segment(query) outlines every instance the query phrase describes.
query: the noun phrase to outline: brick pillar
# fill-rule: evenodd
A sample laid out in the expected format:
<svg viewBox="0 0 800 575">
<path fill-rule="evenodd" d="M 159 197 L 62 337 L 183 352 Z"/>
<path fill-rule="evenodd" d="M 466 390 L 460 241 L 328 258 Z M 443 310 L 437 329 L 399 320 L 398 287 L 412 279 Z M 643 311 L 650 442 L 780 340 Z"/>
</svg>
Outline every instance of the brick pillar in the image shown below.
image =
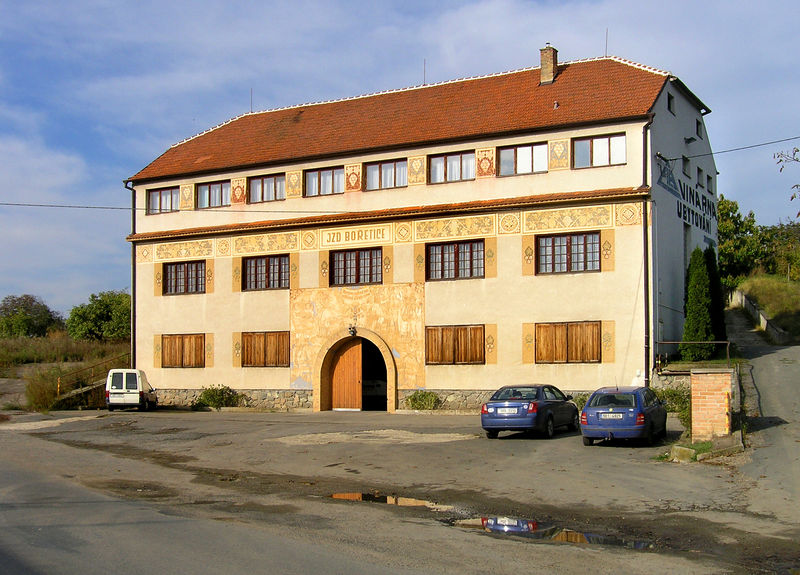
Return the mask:
<svg viewBox="0 0 800 575">
<path fill-rule="evenodd" d="M 693 442 L 708 441 L 715 437 L 725 436 L 731 434 L 731 400 L 733 393 L 734 371 L 730 369 L 703 369 L 691 371 L 692 426 L 691 433 Z"/>
</svg>

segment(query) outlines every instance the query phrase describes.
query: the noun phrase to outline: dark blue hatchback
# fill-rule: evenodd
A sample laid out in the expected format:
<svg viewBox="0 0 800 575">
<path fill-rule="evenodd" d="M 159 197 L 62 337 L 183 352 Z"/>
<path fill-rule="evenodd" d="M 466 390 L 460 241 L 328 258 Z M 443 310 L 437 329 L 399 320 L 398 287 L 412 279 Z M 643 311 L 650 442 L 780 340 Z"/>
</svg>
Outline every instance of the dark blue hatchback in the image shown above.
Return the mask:
<svg viewBox="0 0 800 575">
<path fill-rule="evenodd" d="M 566 395 L 553 385 L 519 385 L 517 386 L 505 386 L 496 391 L 481 408 L 481 425 L 489 439 L 497 438 L 499 431 L 539 431 L 548 438 L 552 437 L 556 427 L 566 426 L 574 430 L 578 430 L 578 408 L 571 400 L 572 396 Z"/>
<path fill-rule="evenodd" d="M 664 437 L 666 433 L 667 410 L 652 389 L 644 387 L 605 387 L 597 390 L 591 395 L 581 413 L 580 424 L 584 445 L 592 445 L 595 440 L 612 439 L 643 439 L 650 445 L 655 437 Z"/>
</svg>

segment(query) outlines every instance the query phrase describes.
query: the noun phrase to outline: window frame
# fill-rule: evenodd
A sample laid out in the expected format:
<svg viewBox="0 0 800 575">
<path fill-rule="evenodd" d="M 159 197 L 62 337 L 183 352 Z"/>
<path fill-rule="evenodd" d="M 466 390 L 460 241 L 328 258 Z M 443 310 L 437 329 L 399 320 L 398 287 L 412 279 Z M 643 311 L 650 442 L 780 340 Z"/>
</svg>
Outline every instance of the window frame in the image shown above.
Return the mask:
<svg viewBox="0 0 800 575">
<path fill-rule="evenodd" d="M 485 365 L 486 361 L 485 354 L 485 324 L 471 324 L 463 325 L 425 326 L 425 365 Z"/>
<path fill-rule="evenodd" d="M 365 191 L 373 191 L 406 187 L 408 186 L 408 162 L 406 158 L 398 158 L 398 159 L 367 163 L 364 167 L 364 187 Z M 392 168 L 392 180 L 391 185 L 386 185 L 384 181 L 384 169 L 390 165 Z M 370 172 L 372 168 L 377 168 L 377 187 L 370 187 Z M 402 183 L 398 183 L 398 166 L 402 164 L 405 169 L 405 177 Z"/>
<path fill-rule="evenodd" d="M 291 367 L 291 337 L 289 331 L 265 331 L 263 332 L 245 332 L 241 333 L 242 367 Z M 257 349 L 260 345 L 261 349 Z"/>
<path fill-rule="evenodd" d="M 343 194 L 345 190 L 344 166 L 336 166 L 334 167 L 328 167 L 305 170 L 303 173 L 303 197 L 324 197 Z M 322 192 L 322 174 L 325 172 L 331 172 L 331 191 L 327 193 Z M 310 195 L 308 184 L 310 174 L 316 174 L 316 192 Z M 340 188 L 337 192 L 337 180 L 340 184 Z"/>
<path fill-rule="evenodd" d="M 601 235 L 599 231 L 586 231 L 567 234 L 556 234 L 538 235 L 535 242 L 536 262 L 536 275 L 555 275 L 567 273 L 597 273 L 602 271 L 600 248 Z M 549 246 L 543 245 L 543 241 L 563 239 L 563 263 L 564 269 L 558 269 L 561 262 L 557 260 L 562 254 L 557 250 L 555 240 Z M 580 236 L 584 237 L 582 251 L 574 249 L 573 241 Z M 582 268 L 573 266 L 573 258 L 577 255 L 582 256 Z M 544 253 L 546 249 L 550 254 Z M 548 260 L 543 259 L 548 256 Z"/>
<path fill-rule="evenodd" d="M 689 157 L 683 155 L 681 159 L 682 159 L 682 172 L 686 177 L 691 177 L 691 161 Z"/>
<path fill-rule="evenodd" d="M 627 136 L 626 132 L 614 132 L 616 133 L 601 134 L 572 138 L 571 144 L 572 150 L 572 169 L 582 169 L 597 168 L 627 165 Z M 595 142 L 601 140 L 607 140 L 607 148 L 606 153 L 607 163 L 595 163 Z M 588 141 L 589 146 L 588 153 L 589 164 L 585 165 L 578 165 L 577 160 L 576 145 L 580 144 Z M 612 145 L 612 141 L 618 138 L 623 138 L 623 147 L 624 157 L 622 161 L 613 161 L 614 149 Z"/>
<path fill-rule="evenodd" d="M 675 115 L 675 111 L 674 106 L 675 102 L 674 95 L 668 92 L 667 95 L 667 110 L 674 115 Z"/>
<path fill-rule="evenodd" d="M 383 281 L 383 258 L 382 247 L 373 247 L 369 248 L 358 248 L 343 250 L 331 251 L 329 255 L 329 287 L 337 287 L 360 285 L 381 285 Z M 362 281 L 361 276 L 364 271 L 365 263 L 368 267 L 369 281 Z M 348 255 L 356 254 L 354 262 L 348 262 Z M 348 267 L 352 263 L 352 274 L 353 280 L 349 282 L 350 272 Z M 375 275 L 379 276 L 377 280 L 372 279 Z"/>
<path fill-rule="evenodd" d="M 425 273 L 426 281 L 450 281 L 485 278 L 485 239 L 473 239 L 453 242 L 433 243 L 425 245 Z M 454 247 L 453 254 L 452 266 L 453 276 L 445 276 L 449 266 L 446 264 L 444 249 Z M 467 247 L 469 251 L 468 258 L 469 275 L 462 275 L 462 264 L 461 260 L 463 256 L 462 247 Z M 475 273 L 475 251 L 478 244 L 480 248 L 480 274 Z M 432 272 L 434 263 L 439 269 L 439 277 L 434 277 Z M 437 249 L 441 250 L 441 254 L 437 258 L 432 252 Z"/>
<path fill-rule="evenodd" d="M 162 272 L 162 295 L 166 296 L 193 295 L 206 293 L 206 260 L 191 260 L 193 261 L 175 262 L 164 262 Z M 178 283 L 182 283 L 182 288 L 178 289 Z M 194 280 L 192 283 L 192 276 Z"/>
<path fill-rule="evenodd" d="M 180 190 L 179 186 L 155 189 L 146 190 L 146 215 L 153 215 L 167 213 L 171 213 L 180 211 Z M 165 193 L 169 193 L 171 206 L 171 209 L 163 209 L 163 198 Z M 159 202 L 159 208 L 153 211 L 151 198 L 153 194 L 158 194 Z"/>
<path fill-rule="evenodd" d="M 242 259 L 242 284 L 241 289 L 245 292 L 290 289 L 290 259 L 288 254 L 278 254 L 276 255 L 268 255 L 247 257 Z M 250 269 L 257 265 L 263 260 L 263 271 Z M 278 279 L 273 281 L 273 275 L 276 271 L 273 266 L 277 266 Z"/>
<path fill-rule="evenodd" d="M 201 334 L 162 334 L 161 339 L 161 367 L 169 369 L 174 368 L 205 368 L 205 333 Z M 173 345 L 180 345 L 179 354 L 173 349 Z M 188 341 L 192 345 L 191 350 L 187 350 L 186 346 Z M 181 357 L 178 362 L 172 361 L 172 357 L 176 358 Z"/>
<path fill-rule="evenodd" d="M 282 201 L 286 199 L 286 193 L 285 172 L 280 173 L 270 174 L 248 178 L 247 191 L 247 204 L 255 204 L 277 201 Z M 253 192 L 252 187 L 254 182 L 260 182 L 260 195 L 262 199 L 253 201 Z M 272 180 L 272 192 L 273 198 L 264 199 L 265 195 L 266 183 L 268 180 Z M 277 182 L 282 180 L 281 193 L 278 198 Z"/>
<path fill-rule="evenodd" d="M 466 151 L 432 155 L 428 157 L 428 184 L 443 184 L 464 181 L 476 180 L 476 154 L 475 150 L 464 150 Z M 450 159 L 459 157 L 459 179 L 450 179 Z M 440 159 L 443 161 L 442 170 L 442 179 L 439 181 L 433 179 L 433 162 Z M 471 156 L 472 162 L 472 177 L 463 177 L 465 157 Z"/>
<path fill-rule="evenodd" d="M 201 210 L 223 207 L 229 207 L 231 204 L 231 180 L 218 180 L 220 181 L 201 182 L 195 184 L 195 205 L 196 209 Z M 220 186 L 220 203 L 216 203 L 212 204 L 212 186 Z M 207 188 L 207 205 L 201 205 L 201 188 Z"/>
<path fill-rule="evenodd" d="M 508 146 L 502 146 L 497 148 L 497 177 L 505 177 L 521 175 L 541 174 L 549 172 L 549 161 L 548 146 L 547 142 L 535 142 Z M 530 171 L 519 171 L 518 159 L 519 157 L 518 151 L 523 148 L 530 148 L 531 152 L 530 161 L 531 168 Z M 513 173 L 503 173 L 503 167 L 502 156 L 503 152 L 513 150 Z M 536 148 L 544 148 L 546 168 L 536 170 Z"/>
<path fill-rule="evenodd" d="M 536 323 L 534 328 L 535 352 L 535 364 L 592 363 L 602 363 L 602 321 L 593 321 L 567 322 L 548 322 Z M 578 341 L 582 335 L 586 337 L 592 337 L 593 341 Z M 543 341 L 549 339 L 553 341 Z"/>
</svg>

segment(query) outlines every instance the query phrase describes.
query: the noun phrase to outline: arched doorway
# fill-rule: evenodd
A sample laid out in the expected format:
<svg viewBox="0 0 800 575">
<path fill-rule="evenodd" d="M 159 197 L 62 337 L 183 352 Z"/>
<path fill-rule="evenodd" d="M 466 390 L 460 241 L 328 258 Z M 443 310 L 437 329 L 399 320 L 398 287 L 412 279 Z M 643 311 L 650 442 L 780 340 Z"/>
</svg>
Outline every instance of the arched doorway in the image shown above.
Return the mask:
<svg viewBox="0 0 800 575">
<path fill-rule="evenodd" d="M 333 350 L 329 371 L 331 410 L 342 410 L 387 411 L 387 367 L 381 352 L 373 342 L 361 337 L 352 337 L 345 340 Z"/>
</svg>

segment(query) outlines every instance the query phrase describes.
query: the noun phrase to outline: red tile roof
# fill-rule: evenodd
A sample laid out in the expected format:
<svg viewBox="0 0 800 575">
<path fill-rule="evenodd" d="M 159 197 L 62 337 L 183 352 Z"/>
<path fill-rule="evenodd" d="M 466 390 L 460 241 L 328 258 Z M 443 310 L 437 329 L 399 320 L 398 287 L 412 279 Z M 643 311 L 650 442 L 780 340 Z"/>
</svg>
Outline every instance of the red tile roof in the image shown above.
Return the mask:
<svg viewBox="0 0 800 575">
<path fill-rule="evenodd" d="M 246 114 L 173 146 L 130 179 L 134 182 L 307 160 L 452 141 L 457 141 L 644 117 L 648 114 L 665 83 L 670 77 L 668 73 L 615 58 L 601 58 L 558 65 L 559 72 L 553 84 L 539 86 L 540 69 L 536 68 L 406 89 L 324 103 Z"/>
</svg>

